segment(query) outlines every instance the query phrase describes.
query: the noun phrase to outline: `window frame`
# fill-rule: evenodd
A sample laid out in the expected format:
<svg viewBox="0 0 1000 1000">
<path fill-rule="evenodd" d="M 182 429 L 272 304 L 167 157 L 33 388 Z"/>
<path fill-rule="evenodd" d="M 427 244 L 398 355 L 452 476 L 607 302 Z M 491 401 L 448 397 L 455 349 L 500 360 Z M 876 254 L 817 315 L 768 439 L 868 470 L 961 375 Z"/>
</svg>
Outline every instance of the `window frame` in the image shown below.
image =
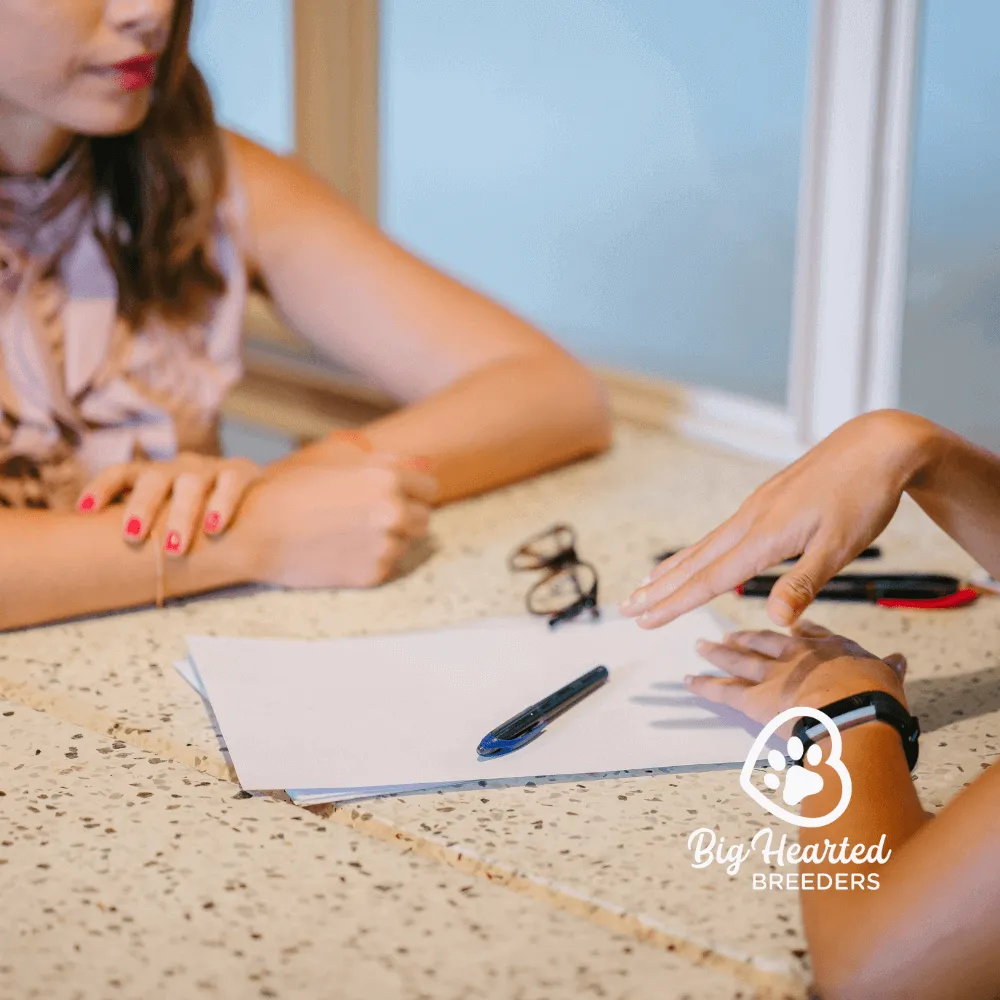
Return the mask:
<svg viewBox="0 0 1000 1000">
<path fill-rule="evenodd" d="M 898 405 L 917 60 L 922 0 L 813 0 L 813 21 L 801 159 L 787 403 L 784 407 L 710 388 L 617 369 L 600 368 L 619 417 L 776 461 L 790 461 L 852 417 L 871 409 Z M 379 0 L 293 0 L 296 153 L 374 221 L 379 219 Z M 259 373 L 270 371 L 294 380 L 304 370 L 334 372 L 257 306 L 250 312 L 247 363 Z M 353 381 L 337 374 L 337 391 L 349 392 Z"/>
<path fill-rule="evenodd" d="M 898 406 L 900 361 L 910 201 L 917 59 L 921 18 L 921 0 L 816 0 L 810 93 L 806 115 L 806 141 L 803 159 L 796 267 L 792 353 L 789 377 L 789 405 L 799 446 L 807 449 L 848 420 L 871 409 Z"/>
<path fill-rule="evenodd" d="M 293 48 L 293 82 L 294 154 L 372 221 L 378 222 L 379 48 L 379 0 L 287 0 L 291 5 Z M 257 380 L 273 380 L 283 392 L 291 384 L 311 391 L 324 384 L 337 395 L 366 400 L 373 394 L 369 386 L 316 355 L 315 350 L 280 323 L 262 295 L 251 295 L 246 317 L 245 366 Z"/>
</svg>

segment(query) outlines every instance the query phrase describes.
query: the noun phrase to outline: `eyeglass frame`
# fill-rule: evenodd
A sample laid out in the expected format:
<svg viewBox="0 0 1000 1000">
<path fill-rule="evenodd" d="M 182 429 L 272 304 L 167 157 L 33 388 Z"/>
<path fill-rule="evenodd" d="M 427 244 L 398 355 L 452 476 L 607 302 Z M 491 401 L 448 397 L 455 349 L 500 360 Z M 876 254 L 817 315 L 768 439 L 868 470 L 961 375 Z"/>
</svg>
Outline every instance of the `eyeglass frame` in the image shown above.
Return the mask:
<svg viewBox="0 0 1000 1000">
<path fill-rule="evenodd" d="M 573 620 L 589 609 L 592 620 L 601 617 L 598 602 L 599 575 L 593 564 L 579 558 L 576 549 L 576 533 L 572 527 L 563 523 L 558 523 L 529 538 L 508 556 L 508 568 L 513 572 L 542 571 L 546 574 L 530 588 L 525 600 L 527 610 L 532 615 L 549 617 L 548 626 L 553 629 L 563 622 Z M 593 585 L 585 593 L 575 573 L 570 572 L 570 578 L 576 587 L 579 597 L 564 609 L 554 612 L 536 610 L 532 605 L 532 598 L 540 588 L 565 571 L 577 568 L 582 566 L 593 575 Z M 563 546 L 549 559 L 530 552 L 531 546 L 550 536 L 557 536 L 561 532 L 568 534 L 568 544 Z M 534 559 L 534 565 L 517 565 L 517 557 L 530 554 Z"/>
</svg>

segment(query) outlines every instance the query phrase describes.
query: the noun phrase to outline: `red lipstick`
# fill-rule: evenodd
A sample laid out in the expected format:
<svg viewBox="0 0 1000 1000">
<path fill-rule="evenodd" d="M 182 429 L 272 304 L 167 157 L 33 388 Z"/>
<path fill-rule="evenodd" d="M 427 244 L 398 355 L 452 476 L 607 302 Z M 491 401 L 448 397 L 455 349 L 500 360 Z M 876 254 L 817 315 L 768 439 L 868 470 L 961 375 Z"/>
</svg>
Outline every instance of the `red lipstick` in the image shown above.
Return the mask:
<svg viewBox="0 0 1000 1000">
<path fill-rule="evenodd" d="M 150 54 L 119 62 L 111 67 L 118 75 L 118 82 L 121 89 L 131 92 L 141 90 L 151 86 L 155 81 L 158 56 Z"/>
</svg>

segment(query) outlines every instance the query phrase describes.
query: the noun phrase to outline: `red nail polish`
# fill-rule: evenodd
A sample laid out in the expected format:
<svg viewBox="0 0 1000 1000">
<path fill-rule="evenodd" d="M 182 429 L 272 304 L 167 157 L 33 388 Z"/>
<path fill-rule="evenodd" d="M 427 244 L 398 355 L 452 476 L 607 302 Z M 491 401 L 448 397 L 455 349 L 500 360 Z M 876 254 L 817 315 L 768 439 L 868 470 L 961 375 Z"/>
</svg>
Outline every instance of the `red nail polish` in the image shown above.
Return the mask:
<svg viewBox="0 0 1000 1000">
<path fill-rule="evenodd" d="M 94 508 L 96 501 L 94 495 L 88 494 L 81 498 L 78 504 L 78 510 L 82 512 L 90 511 Z"/>
<path fill-rule="evenodd" d="M 218 531 L 221 521 L 221 517 L 219 511 L 209 511 L 205 517 L 204 526 L 205 533 L 214 533 Z"/>
<path fill-rule="evenodd" d="M 142 521 L 137 517 L 130 517 L 126 524 L 125 533 L 131 536 L 137 536 L 140 534 L 142 527 Z"/>
<path fill-rule="evenodd" d="M 166 552 L 179 552 L 181 545 L 181 535 L 176 531 L 172 531 L 167 534 L 164 546 Z"/>
</svg>

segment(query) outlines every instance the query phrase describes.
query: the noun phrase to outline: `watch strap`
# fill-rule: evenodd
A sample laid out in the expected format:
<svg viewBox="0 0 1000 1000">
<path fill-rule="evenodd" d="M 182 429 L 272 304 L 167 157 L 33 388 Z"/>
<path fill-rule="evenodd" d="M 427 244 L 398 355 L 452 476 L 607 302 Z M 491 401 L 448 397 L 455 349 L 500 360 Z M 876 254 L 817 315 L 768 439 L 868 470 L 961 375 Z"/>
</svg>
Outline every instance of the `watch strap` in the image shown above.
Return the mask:
<svg viewBox="0 0 1000 1000">
<path fill-rule="evenodd" d="M 919 720 L 909 712 L 896 698 L 883 691 L 869 691 L 853 695 L 824 706 L 820 710 L 830 718 L 840 731 L 871 721 L 882 721 L 892 726 L 899 732 L 910 771 L 914 769 L 918 759 Z M 827 732 L 827 727 L 817 720 L 803 717 L 794 726 L 792 735 L 798 737 L 803 745 L 803 753 Z"/>
</svg>

